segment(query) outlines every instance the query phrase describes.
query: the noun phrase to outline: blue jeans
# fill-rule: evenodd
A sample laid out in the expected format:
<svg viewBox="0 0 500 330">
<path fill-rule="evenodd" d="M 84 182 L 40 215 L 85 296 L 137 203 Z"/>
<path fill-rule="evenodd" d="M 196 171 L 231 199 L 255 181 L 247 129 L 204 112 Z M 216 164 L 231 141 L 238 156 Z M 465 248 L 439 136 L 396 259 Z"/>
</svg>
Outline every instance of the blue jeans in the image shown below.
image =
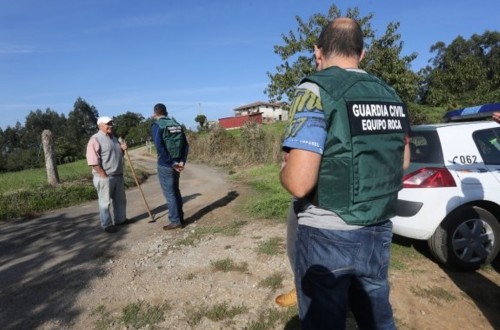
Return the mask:
<svg viewBox="0 0 500 330">
<path fill-rule="evenodd" d="M 159 181 L 164 195 L 167 201 L 168 209 L 168 217 L 170 222 L 176 224 L 180 224 L 184 221 L 183 204 L 182 197 L 179 189 L 179 185 L 180 173 L 175 170 L 169 166 L 164 166 L 158 165 L 158 169 L 157 167 Z"/>
<path fill-rule="evenodd" d="M 360 329 L 395 329 L 392 310 L 389 300 L 388 270 L 392 237 L 392 222 L 387 221 L 380 224 L 355 230 L 328 230 L 299 225 L 296 239 L 295 262 L 295 279 L 299 303 L 299 316 L 301 321 L 302 329 L 345 329 L 347 314 L 350 307 Z"/>
<path fill-rule="evenodd" d="M 93 175 L 93 183 L 97 191 L 101 227 L 104 228 L 113 225 L 110 210 L 111 203 L 112 203 L 115 222 L 115 224 L 123 223 L 126 219 L 126 196 L 123 176 L 110 176 L 106 178 L 103 178 L 98 175 Z"/>
</svg>

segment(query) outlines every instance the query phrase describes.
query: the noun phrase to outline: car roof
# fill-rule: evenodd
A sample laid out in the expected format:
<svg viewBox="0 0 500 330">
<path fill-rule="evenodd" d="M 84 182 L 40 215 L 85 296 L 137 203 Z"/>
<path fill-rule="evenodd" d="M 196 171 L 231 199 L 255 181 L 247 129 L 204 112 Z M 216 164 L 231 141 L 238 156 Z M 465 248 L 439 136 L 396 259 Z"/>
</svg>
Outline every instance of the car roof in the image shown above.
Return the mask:
<svg viewBox="0 0 500 330">
<path fill-rule="evenodd" d="M 489 120 L 487 121 L 481 121 L 459 122 L 454 122 L 440 123 L 430 124 L 412 125 L 412 130 L 438 130 L 445 129 L 448 127 L 461 127 L 465 129 L 467 128 L 474 129 L 483 128 L 500 127 L 500 125 L 493 121 Z"/>
</svg>

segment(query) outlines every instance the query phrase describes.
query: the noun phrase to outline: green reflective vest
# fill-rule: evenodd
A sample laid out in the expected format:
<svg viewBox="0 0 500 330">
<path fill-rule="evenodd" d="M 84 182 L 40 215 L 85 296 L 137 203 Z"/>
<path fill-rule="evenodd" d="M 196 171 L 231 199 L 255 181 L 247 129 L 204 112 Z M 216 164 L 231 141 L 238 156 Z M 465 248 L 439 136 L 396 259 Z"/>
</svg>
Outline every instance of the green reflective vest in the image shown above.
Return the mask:
<svg viewBox="0 0 500 330">
<path fill-rule="evenodd" d="M 318 84 L 327 127 L 327 136 L 320 168 L 318 181 L 313 200 L 317 206 L 335 212 L 348 224 L 365 225 L 375 224 L 393 217 L 395 213 L 398 191 L 402 188 L 404 144 L 405 132 L 409 132 L 409 117 L 406 107 L 394 90 L 379 79 L 363 72 L 347 71 L 334 66 L 307 77 L 304 81 L 310 81 Z"/>
<path fill-rule="evenodd" d="M 155 121 L 160 128 L 165 147 L 170 155 L 175 161 L 181 158 L 185 148 L 186 140 L 185 134 L 182 127 L 175 119 L 167 117 L 162 117 Z"/>
</svg>

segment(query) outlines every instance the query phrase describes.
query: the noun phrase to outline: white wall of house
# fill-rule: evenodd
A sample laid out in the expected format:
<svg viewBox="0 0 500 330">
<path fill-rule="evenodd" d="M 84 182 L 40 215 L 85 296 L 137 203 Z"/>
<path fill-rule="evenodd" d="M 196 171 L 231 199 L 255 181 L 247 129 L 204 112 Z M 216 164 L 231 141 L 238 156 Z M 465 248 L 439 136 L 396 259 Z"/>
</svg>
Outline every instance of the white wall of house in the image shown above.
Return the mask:
<svg viewBox="0 0 500 330">
<path fill-rule="evenodd" d="M 238 108 L 234 110 L 236 116 L 242 116 L 256 113 L 261 112 L 264 121 L 288 121 L 288 111 L 282 109 L 279 104 L 275 104 L 260 102 L 256 102 L 255 104 L 251 104 L 247 106 L 243 106 Z"/>
</svg>

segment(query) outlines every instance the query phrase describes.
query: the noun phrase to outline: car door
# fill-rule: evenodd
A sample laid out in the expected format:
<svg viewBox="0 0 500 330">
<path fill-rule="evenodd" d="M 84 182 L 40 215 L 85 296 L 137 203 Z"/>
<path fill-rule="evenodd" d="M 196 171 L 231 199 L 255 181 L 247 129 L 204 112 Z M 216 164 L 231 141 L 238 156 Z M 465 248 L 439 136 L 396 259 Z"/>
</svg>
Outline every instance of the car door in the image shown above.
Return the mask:
<svg viewBox="0 0 500 330">
<path fill-rule="evenodd" d="M 499 190 L 500 188 L 500 127 L 489 128 L 478 130 L 473 133 L 473 138 L 475 143 L 478 148 L 480 154 L 487 170 L 493 175 L 499 184 Z"/>
</svg>

